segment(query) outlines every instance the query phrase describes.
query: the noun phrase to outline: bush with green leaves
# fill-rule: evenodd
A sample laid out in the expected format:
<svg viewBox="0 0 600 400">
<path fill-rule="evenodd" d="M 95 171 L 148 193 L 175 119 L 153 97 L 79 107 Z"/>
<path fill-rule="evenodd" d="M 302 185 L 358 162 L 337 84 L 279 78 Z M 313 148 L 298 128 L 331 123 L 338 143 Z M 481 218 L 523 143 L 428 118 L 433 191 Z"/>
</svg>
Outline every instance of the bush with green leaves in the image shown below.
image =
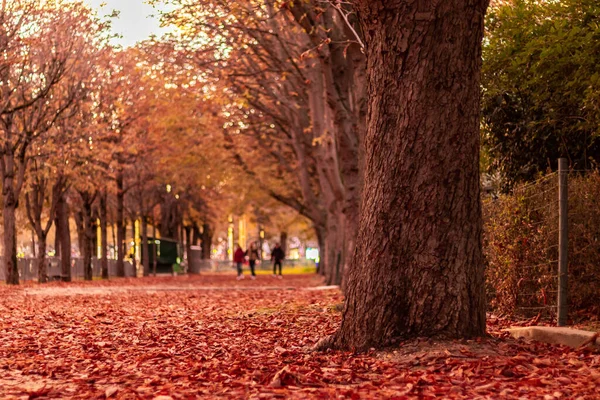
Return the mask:
<svg viewBox="0 0 600 400">
<path fill-rule="evenodd" d="M 512 0 L 491 6 L 487 16 L 483 53 L 482 88 L 482 135 L 484 160 L 488 171 L 500 173 L 506 190 L 517 182 L 531 180 L 549 168 L 555 171 L 558 157 L 567 157 L 574 169 L 586 169 L 598 164 L 600 160 L 600 4 L 597 0 L 570 0 L 552 1 Z"/>
</svg>

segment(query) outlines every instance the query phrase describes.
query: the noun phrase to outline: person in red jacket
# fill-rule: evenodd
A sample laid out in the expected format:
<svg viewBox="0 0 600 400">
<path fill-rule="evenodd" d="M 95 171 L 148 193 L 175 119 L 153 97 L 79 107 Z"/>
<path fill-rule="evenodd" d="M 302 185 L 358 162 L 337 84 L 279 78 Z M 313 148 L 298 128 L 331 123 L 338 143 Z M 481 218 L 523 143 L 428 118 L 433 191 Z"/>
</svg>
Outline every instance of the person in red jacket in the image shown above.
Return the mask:
<svg viewBox="0 0 600 400">
<path fill-rule="evenodd" d="M 244 279 L 244 277 L 242 269 L 242 265 L 244 261 L 245 257 L 245 253 L 239 245 L 238 244 L 233 258 L 235 263 L 236 263 L 238 276 L 237 275 L 237 280 Z"/>
</svg>

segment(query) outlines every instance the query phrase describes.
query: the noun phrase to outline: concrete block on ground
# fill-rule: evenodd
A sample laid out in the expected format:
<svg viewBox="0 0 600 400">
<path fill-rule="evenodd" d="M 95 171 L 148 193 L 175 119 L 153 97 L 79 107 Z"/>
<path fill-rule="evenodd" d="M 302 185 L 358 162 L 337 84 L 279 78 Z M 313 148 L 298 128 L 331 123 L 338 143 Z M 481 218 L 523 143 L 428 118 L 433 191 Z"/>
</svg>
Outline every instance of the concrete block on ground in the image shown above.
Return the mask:
<svg viewBox="0 0 600 400">
<path fill-rule="evenodd" d="M 314 291 L 318 291 L 335 290 L 339 290 L 340 288 L 339 286 L 335 285 L 331 285 L 329 286 L 325 286 L 309 287 L 304 290 Z"/>
<path fill-rule="evenodd" d="M 596 335 L 593 345 L 597 348 L 600 348 L 600 339 L 595 332 L 581 330 L 565 327 L 530 326 L 532 327 L 516 327 L 507 329 L 513 338 L 522 338 L 553 344 L 565 345 L 574 348 L 578 348 L 583 344 L 590 341 Z"/>
</svg>

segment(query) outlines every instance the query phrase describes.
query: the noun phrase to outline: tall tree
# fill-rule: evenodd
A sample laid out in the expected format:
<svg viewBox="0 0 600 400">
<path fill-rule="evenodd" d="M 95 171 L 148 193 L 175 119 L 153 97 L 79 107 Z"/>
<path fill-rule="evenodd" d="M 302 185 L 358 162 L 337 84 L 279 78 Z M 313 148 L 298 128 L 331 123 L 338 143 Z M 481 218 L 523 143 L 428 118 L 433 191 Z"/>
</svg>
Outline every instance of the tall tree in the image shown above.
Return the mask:
<svg viewBox="0 0 600 400">
<path fill-rule="evenodd" d="M 87 92 L 80 78 L 87 75 L 93 63 L 87 56 L 93 52 L 105 27 L 93 17 L 88 7 L 79 2 L 28 0 L 15 0 L 0 3 L 0 51 L 3 55 L 0 61 L 0 175 L 2 182 L 4 237 L 4 261 L 8 284 L 18 284 L 19 280 L 16 258 L 16 235 L 15 214 L 31 156 L 31 146 L 42 137 L 71 106 Z"/>
<path fill-rule="evenodd" d="M 56 208 L 68 188 L 66 184 L 65 176 L 60 174 L 58 176 L 52 184 L 51 193 L 47 193 L 50 183 L 49 172 L 34 159 L 28 190 L 25 194 L 27 216 L 29 221 L 38 240 L 37 264 L 38 272 L 38 283 L 44 283 L 48 281 L 46 255 L 46 247 L 47 237 L 55 218 L 56 212 Z M 42 220 L 45 202 L 49 203 L 48 213 L 45 225 Z"/>
<path fill-rule="evenodd" d="M 340 329 L 326 344 L 341 348 L 363 349 L 393 344 L 399 339 L 419 336 L 468 337 L 483 335 L 485 331 L 485 310 L 483 260 L 481 246 L 482 225 L 479 192 L 479 84 L 484 14 L 488 4 L 487 0 L 408 1 L 360 0 L 356 2 L 366 40 L 368 87 L 368 128 L 366 138 L 365 180 L 356 250 L 347 283 L 347 297 Z"/>
</svg>

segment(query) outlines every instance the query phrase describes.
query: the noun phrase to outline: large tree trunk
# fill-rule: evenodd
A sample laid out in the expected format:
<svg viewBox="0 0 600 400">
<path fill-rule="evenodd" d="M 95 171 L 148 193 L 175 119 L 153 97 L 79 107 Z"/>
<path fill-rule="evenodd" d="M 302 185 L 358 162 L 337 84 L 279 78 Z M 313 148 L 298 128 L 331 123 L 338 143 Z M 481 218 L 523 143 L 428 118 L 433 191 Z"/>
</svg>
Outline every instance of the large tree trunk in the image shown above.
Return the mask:
<svg viewBox="0 0 600 400">
<path fill-rule="evenodd" d="M 363 349 L 390 345 L 401 339 L 420 336 L 457 338 L 483 335 L 485 331 L 485 307 L 483 261 L 481 246 L 482 228 L 479 187 L 479 77 L 484 16 L 487 0 L 390 2 L 361 0 L 358 4 L 362 27 L 366 35 L 369 90 L 369 113 L 366 143 L 365 181 L 356 248 L 347 283 L 347 297 L 341 327 L 333 338 L 334 347 Z"/>
<path fill-rule="evenodd" d="M 4 238 L 3 236 L 4 253 L 6 284 L 19 285 L 19 274 L 17 261 L 16 230 L 16 218 L 15 214 L 16 206 L 16 201 L 12 193 L 6 193 L 5 190 L 4 197 L 3 218 Z"/>
<path fill-rule="evenodd" d="M 124 261 L 125 247 L 125 241 L 126 229 L 124 221 L 124 194 L 123 175 L 122 171 L 118 171 L 116 179 L 117 187 L 117 219 L 116 223 L 117 227 L 117 254 L 116 273 L 118 277 L 124 277 L 125 275 Z"/>
<path fill-rule="evenodd" d="M 107 193 L 105 188 L 101 195 L 100 200 L 100 219 L 101 241 L 101 271 L 102 279 L 109 279 L 108 262 L 108 242 L 107 221 L 108 217 L 107 202 Z"/>
</svg>

